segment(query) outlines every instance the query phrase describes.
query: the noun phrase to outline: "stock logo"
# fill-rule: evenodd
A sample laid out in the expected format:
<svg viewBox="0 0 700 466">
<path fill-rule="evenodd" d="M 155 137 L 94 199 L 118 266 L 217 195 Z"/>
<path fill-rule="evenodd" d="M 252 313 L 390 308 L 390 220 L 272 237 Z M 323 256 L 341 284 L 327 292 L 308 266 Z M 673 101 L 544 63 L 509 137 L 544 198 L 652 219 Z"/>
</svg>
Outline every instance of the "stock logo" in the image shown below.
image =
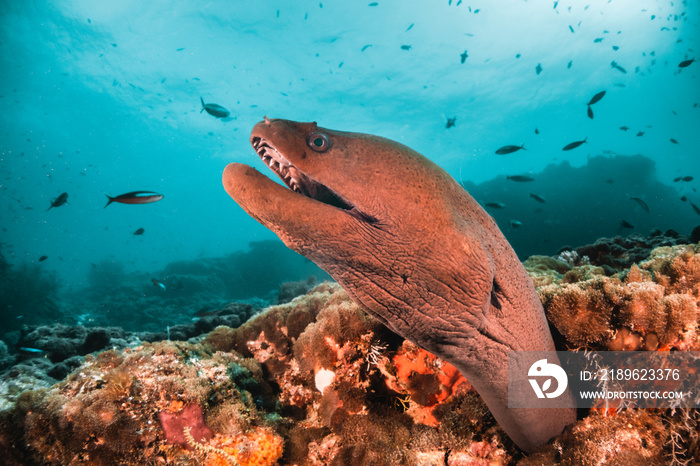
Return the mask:
<svg viewBox="0 0 700 466">
<path fill-rule="evenodd" d="M 528 371 L 529 381 L 537 397 L 541 399 L 545 398 L 555 398 L 561 395 L 566 390 L 568 382 L 567 376 L 564 370 L 558 364 L 547 363 L 547 359 L 541 359 L 532 364 Z M 555 390 L 550 391 L 552 383 L 552 378 L 556 380 L 557 385 Z M 539 377 L 548 377 L 541 386 L 537 378 Z"/>
</svg>

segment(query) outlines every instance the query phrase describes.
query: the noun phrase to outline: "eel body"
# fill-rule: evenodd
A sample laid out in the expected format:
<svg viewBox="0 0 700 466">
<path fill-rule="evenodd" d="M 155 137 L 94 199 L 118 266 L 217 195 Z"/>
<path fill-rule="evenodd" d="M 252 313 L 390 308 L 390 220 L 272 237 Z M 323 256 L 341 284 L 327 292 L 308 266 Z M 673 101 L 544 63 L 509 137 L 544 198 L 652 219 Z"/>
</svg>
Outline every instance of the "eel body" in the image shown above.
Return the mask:
<svg viewBox="0 0 700 466">
<path fill-rule="evenodd" d="M 258 155 L 284 182 L 284 187 L 245 164 L 229 163 L 222 178 L 226 191 L 248 214 L 278 235 L 287 246 L 315 262 L 335 279 L 363 309 L 398 334 L 456 366 L 479 393 L 498 422 L 519 447 L 528 452 L 557 435 L 577 417 L 574 408 L 508 408 L 508 351 L 555 351 L 541 303 L 524 268 L 492 218 L 449 174 L 420 154 L 396 142 L 376 136 L 328 130 L 315 124 L 265 118 L 253 128 L 250 141 Z"/>
</svg>

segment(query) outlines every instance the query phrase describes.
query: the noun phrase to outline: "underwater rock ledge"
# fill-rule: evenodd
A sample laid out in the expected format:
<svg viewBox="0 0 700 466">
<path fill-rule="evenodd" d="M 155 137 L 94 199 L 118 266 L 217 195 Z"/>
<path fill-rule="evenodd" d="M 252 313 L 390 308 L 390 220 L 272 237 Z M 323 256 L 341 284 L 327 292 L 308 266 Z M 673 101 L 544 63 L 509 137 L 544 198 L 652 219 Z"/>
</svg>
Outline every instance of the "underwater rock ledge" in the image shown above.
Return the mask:
<svg viewBox="0 0 700 466">
<path fill-rule="evenodd" d="M 270 307 L 238 328 L 219 326 L 205 337 L 188 341 L 161 341 L 90 355 L 66 379 L 50 387 L 22 393 L 0 413 L 0 453 L 7 464 L 164 464 L 317 465 L 374 464 L 378 465 L 549 464 L 654 464 L 700 460 L 697 410 L 590 410 L 565 432 L 526 457 L 503 433 L 473 388 L 453 367 L 401 338 L 361 311 L 337 284 L 323 283 L 288 303 Z M 525 262 L 558 339 L 559 349 L 671 350 L 699 350 L 698 309 L 700 301 L 700 244 L 656 247 L 646 259 L 614 273 L 570 253 L 555 258 L 535 255 Z"/>
</svg>

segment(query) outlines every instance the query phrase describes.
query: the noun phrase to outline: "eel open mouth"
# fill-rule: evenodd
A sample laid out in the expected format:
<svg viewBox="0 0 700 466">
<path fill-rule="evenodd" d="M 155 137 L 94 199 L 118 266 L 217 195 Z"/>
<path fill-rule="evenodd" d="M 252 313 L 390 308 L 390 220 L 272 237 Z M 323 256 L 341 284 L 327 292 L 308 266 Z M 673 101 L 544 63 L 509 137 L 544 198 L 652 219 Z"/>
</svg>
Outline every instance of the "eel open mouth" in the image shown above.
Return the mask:
<svg viewBox="0 0 700 466">
<path fill-rule="evenodd" d="M 260 137 L 256 136 L 251 139 L 251 143 L 256 152 L 265 164 L 280 177 L 287 187 L 298 193 L 323 203 L 340 209 L 367 222 L 376 223 L 376 219 L 359 211 L 355 206 L 326 186 L 310 177 L 294 165 L 268 141 Z"/>
</svg>

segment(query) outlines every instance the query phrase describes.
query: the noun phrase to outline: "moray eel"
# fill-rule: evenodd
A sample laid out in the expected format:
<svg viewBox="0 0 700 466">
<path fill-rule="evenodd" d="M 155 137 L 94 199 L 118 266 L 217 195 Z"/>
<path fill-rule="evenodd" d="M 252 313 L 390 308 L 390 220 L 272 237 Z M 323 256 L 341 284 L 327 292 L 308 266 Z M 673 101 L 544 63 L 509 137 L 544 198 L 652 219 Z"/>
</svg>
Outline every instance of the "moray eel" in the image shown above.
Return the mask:
<svg viewBox="0 0 700 466">
<path fill-rule="evenodd" d="M 376 136 L 325 129 L 313 124 L 266 118 L 252 129 L 251 144 L 259 156 L 284 182 L 284 187 L 245 164 L 231 163 L 225 169 L 222 181 L 227 192 L 248 214 L 278 235 L 287 246 L 315 262 L 335 279 L 363 309 L 398 334 L 454 365 L 478 391 L 500 425 L 520 448 L 528 452 L 562 432 L 565 426 L 575 421 L 575 409 L 508 408 L 508 351 L 555 351 L 543 309 L 534 288 L 520 261 L 492 218 L 480 206 L 449 174 L 420 154 L 396 142 Z"/>
</svg>

